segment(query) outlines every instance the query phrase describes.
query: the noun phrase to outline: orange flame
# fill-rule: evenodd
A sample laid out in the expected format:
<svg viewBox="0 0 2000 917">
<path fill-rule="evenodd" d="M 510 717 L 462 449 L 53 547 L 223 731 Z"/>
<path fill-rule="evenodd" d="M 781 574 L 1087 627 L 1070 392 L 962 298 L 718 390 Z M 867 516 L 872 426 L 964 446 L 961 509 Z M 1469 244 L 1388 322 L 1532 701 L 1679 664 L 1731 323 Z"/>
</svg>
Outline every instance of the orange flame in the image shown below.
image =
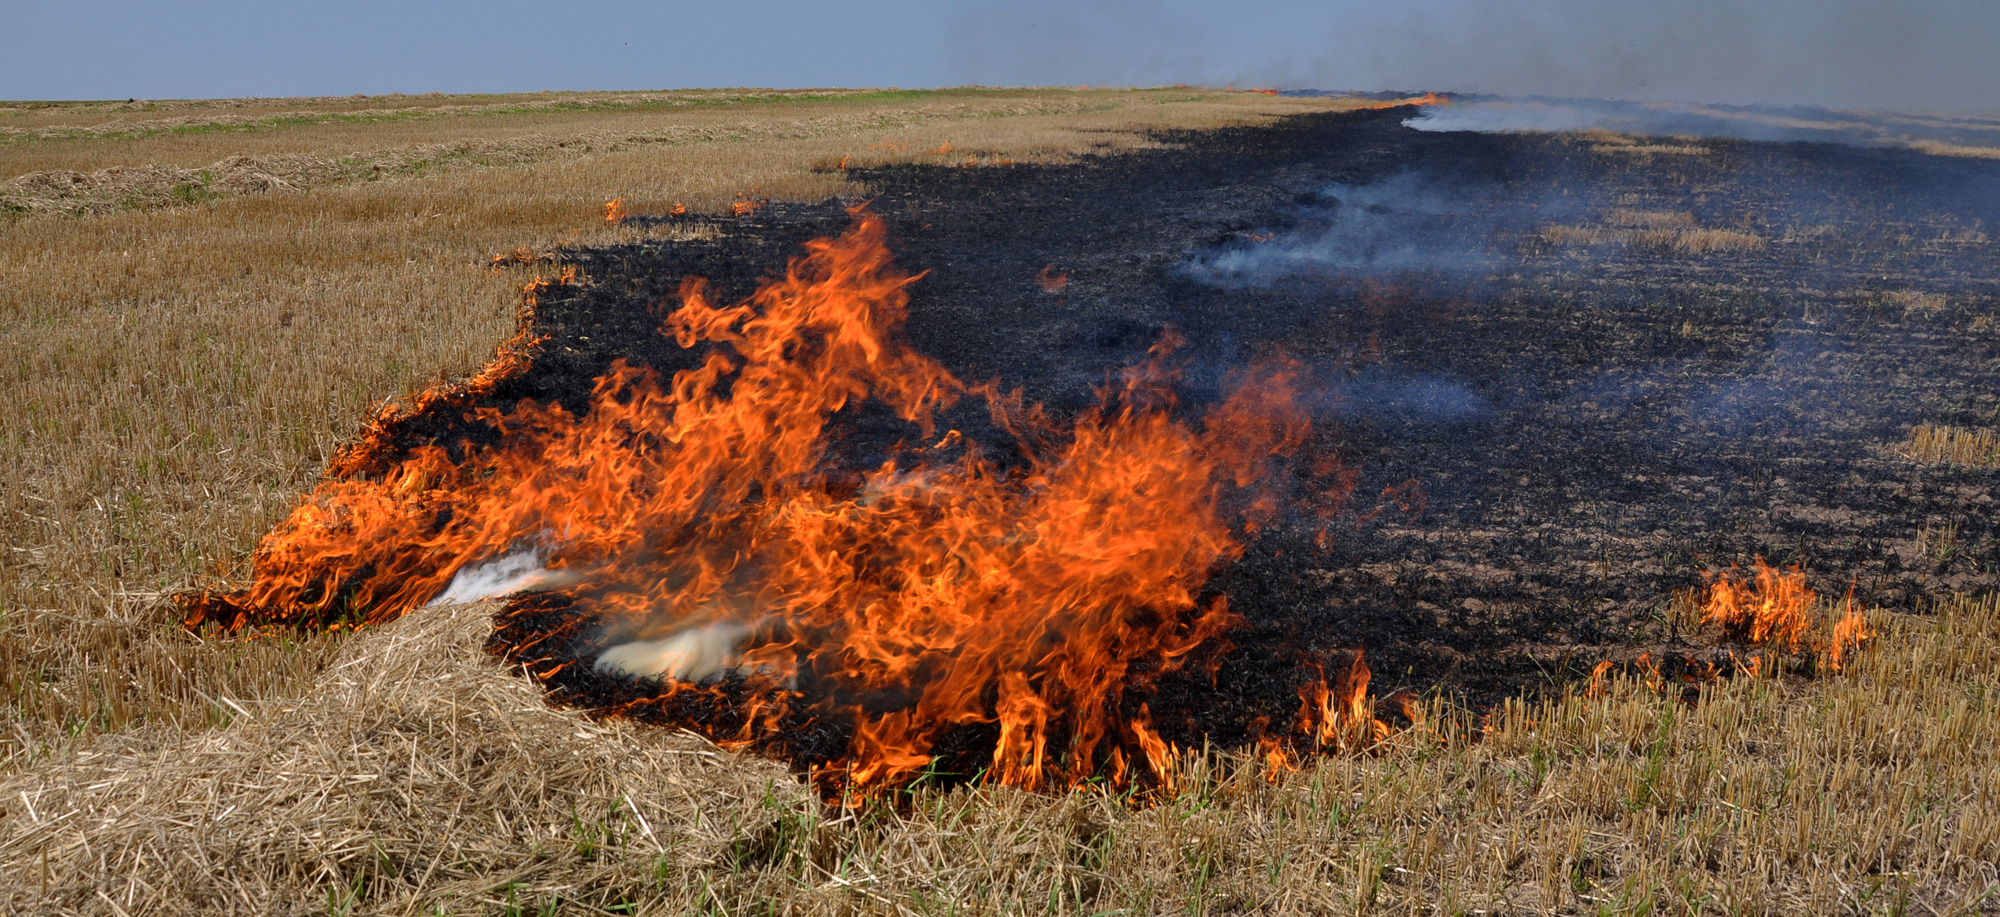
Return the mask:
<svg viewBox="0 0 2000 917">
<path fill-rule="evenodd" d="M 1712 586 L 1703 611 L 1703 623 L 1716 626 L 1727 636 L 1756 644 L 1780 645 L 1794 651 L 1804 648 L 1812 627 L 1808 613 L 1816 596 L 1806 587 L 1803 569 L 1796 565 L 1783 572 L 1773 569 L 1758 557 L 1753 580 L 1739 580 L 1730 574 L 1720 575 Z"/>
<path fill-rule="evenodd" d="M 520 246 L 509 252 L 493 255 L 489 263 L 490 273 L 497 274 L 506 267 L 517 264 L 532 264 L 553 257 L 553 252 L 537 253 L 525 246 Z"/>
<path fill-rule="evenodd" d="M 1357 651 L 1348 669 L 1329 687 L 1322 671 L 1300 689 L 1301 706 L 1296 721 L 1297 730 L 1308 737 L 1318 749 L 1351 750 L 1365 749 L 1388 738 L 1393 730 L 1373 715 L 1373 700 L 1367 691 L 1372 674 L 1361 651 Z"/>
<path fill-rule="evenodd" d="M 1719 575 L 1703 608 L 1703 623 L 1716 626 L 1727 637 L 1755 644 L 1774 646 L 1790 652 L 1810 652 L 1831 671 L 1839 672 L 1850 654 L 1873 636 L 1863 613 L 1854 605 L 1852 587 L 1841 605 L 1840 616 L 1827 636 L 1820 636 L 1812 611 L 1817 595 L 1805 585 L 1805 572 L 1797 564 L 1783 571 L 1772 568 L 1760 557 L 1756 559 L 1754 577 L 1740 580 L 1732 573 Z"/>
<path fill-rule="evenodd" d="M 621 223 L 627 218 L 627 212 L 623 202 L 623 198 L 619 197 L 608 201 L 605 205 L 605 221 L 611 223 Z"/>
<path fill-rule="evenodd" d="M 421 445 L 395 456 L 380 423 L 257 548 L 247 589 L 182 597 L 190 626 L 335 625 L 388 621 L 438 596 L 457 571 L 530 544 L 545 552 L 545 566 L 588 585 L 574 597 L 611 640 L 653 641 L 724 625 L 743 635 L 734 665 L 749 696 L 735 740 L 781 739 L 783 718 L 794 710 L 847 729 L 846 748 L 813 772 L 842 793 L 898 785 L 931 764 L 937 740 L 955 727 L 984 723 L 994 730 L 989 781 L 1028 788 L 1073 785 L 1138 755 L 1163 783 L 1173 760 L 1143 704 L 1131 715 L 1123 699 L 1127 684 L 1179 666 L 1237 621 L 1224 602 L 1195 600 L 1209 572 L 1242 553 L 1241 534 L 1274 505 L 1275 461 L 1301 445 L 1307 422 L 1293 395 L 1298 370 L 1285 362 L 1238 373 L 1228 394 L 1196 425 L 1174 419 L 1168 339 L 1144 365 L 1103 385 L 1098 404 L 1063 431 L 1015 394 L 966 385 L 900 340 L 911 278 L 892 267 L 883 221 L 857 208 L 849 233 L 808 243 L 808 254 L 739 305 L 715 305 L 700 281 L 688 282 L 662 330 L 684 347 L 707 347 L 702 364 L 670 378 L 621 362 L 600 380 L 585 411 L 525 402 L 510 410 L 469 406 L 470 384 L 448 402 L 500 435 L 491 444 Z M 998 425 L 1020 436 L 1026 467 L 1004 473 L 955 432 L 856 474 L 827 467 L 828 421 L 847 406 L 873 398 L 933 441 L 934 412 L 968 394 L 985 398 Z M 1313 726 L 1334 738 L 1365 708 L 1366 668 L 1358 659 Z M 666 678 L 660 696 L 712 689 Z M 510 354 L 494 376 L 518 372 L 526 357 Z"/>
</svg>

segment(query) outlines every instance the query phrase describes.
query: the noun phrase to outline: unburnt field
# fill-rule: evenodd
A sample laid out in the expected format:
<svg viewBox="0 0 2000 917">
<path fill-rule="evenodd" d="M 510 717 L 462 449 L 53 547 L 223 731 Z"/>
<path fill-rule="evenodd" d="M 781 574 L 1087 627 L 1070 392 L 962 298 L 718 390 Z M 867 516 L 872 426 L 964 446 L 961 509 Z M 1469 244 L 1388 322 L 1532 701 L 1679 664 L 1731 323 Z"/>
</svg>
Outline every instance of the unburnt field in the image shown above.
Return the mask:
<svg viewBox="0 0 2000 917">
<path fill-rule="evenodd" d="M 10 909 L 62 912 L 481 912 L 1624 913 L 1995 912 L 2000 815 L 1991 769 L 2000 640 L 1994 588 L 1995 251 L 1980 222 L 2000 197 L 2000 166 L 1983 160 L 1824 145 L 1416 132 L 1407 109 L 1341 111 L 1353 102 L 1171 91 L 678 95 L 370 103 L 295 101 L 140 119 L 113 106 L 10 112 L 10 194 L 8 319 L 10 414 L 1 660 L 11 694 L 0 799 L 0 851 Z M 536 274 L 583 278 L 536 291 L 534 363 L 489 397 L 580 402 L 617 357 L 675 370 L 691 358 L 654 331 L 660 304 L 691 274 L 740 297 L 812 238 L 841 232 L 860 199 L 888 221 L 898 263 L 928 273 L 911 288 L 910 340 L 964 379 L 996 379 L 1065 416 L 1091 404 L 1091 387 L 1177 332 L 1186 403 L 1211 400 L 1232 367 L 1281 351 L 1309 370 L 1313 457 L 1352 471 L 1345 498 L 1305 493 L 1211 584 L 1245 619 L 1214 677 L 1164 682 L 1153 702 L 1161 733 L 1189 751 L 1172 786 L 1132 800 L 1089 789 L 1053 796 L 977 787 L 923 787 L 860 811 L 828 808 L 781 766 L 628 720 L 578 716 L 639 689 L 568 668 L 541 687 L 484 654 L 493 607 L 428 610 L 361 634 L 199 638 L 179 631 L 162 594 L 229 575 L 378 399 L 473 369 L 510 330 L 511 291 Z M 1651 682 L 1651 659 L 1729 660 L 1685 598 L 1719 571 L 1756 560 L 1805 565 L 1813 589 L 1865 605 L 1877 636 L 1842 672 L 1810 663 L 1676 687 Z M 1366 649 L 1377 693 L 1417 696 L 1381 745 L 1276 769 L 1241 756 L 1252 723 L 1290 717 L 1305 663 Z M 407 446 L 478 433 L 442 411 L 400 429 Z M 860 427 L 841 442 L 857 464 L 879 456 L 890 435 Z M 607 225 L 599 208 L 617 196 L 630 218 Z"/>
</svg>

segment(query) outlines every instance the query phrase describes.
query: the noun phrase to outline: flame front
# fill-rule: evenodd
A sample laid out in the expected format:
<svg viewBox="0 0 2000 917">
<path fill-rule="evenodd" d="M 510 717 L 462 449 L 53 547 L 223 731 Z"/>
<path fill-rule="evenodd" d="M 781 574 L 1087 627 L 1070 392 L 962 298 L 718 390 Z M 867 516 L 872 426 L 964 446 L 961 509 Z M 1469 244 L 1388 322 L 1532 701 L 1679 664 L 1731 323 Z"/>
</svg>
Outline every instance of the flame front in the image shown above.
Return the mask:
<svg viewBox="0 0 2000 917">
<path fill-rule="evenodd" d="M 468 415 L 497 433 L 490 445 L 422 446 L 392 460 L 347 461 L 259 545 L 247 589 L 185 597 L 190 625 L 382 623 L 439 596 L 457 571 L 532 547 L 591 624 L 602 667 L 664 675 L 660 693 L 715 690 L 697 683 L 718 666 L 689 663 L 697 637 L 720 646 L 747 717 L 743 739 L 769 739 L 786 710 L 845 728 L 847 748 L 820 769 L 849 790 L 899 785 L 931 764 L 938 740 L 957 727 L 983 726 L 992 740 L 989 781 L 1024 787 L 1067 786 L 1142 760 L 1163 783 L 1172 764 L 1134 687 L 1182 664 L 1236 620 L 1224 600 L 1199 600 L 1207 575 L 1241 553 L 1245 537 L 1274 511 L 1280 461 L 1303 443 L 1307 420 L 1293 398 L 1296 370 L 1283 362 L 1244 371 L 1198 425 L 1175 418 L 1169 341 L 1099 390 L 1099 405 L 1065 426 L 992 386 L 968 386 L 900 339 L 912 277 L 893 268 L 880 219 L 859 210 L 846 235 L 808 243 L 808 253 L 742 304 L 717 305 L 701 281 L 688 282 L 662 330 L 703 360 L 670 378 L 621 362 L 597 381 L 587 411 L 524 402 L 511 410 L 472 407 Z M 832 418 L 873 400 L 908 424 L 912 440 L 872 467 L 846 470 L 830 459 Z M 937 412 L 968 396 L 980 397 L 1026 459 L 1003 469 L 957 430 L 937 431 Z"/>
</svg>

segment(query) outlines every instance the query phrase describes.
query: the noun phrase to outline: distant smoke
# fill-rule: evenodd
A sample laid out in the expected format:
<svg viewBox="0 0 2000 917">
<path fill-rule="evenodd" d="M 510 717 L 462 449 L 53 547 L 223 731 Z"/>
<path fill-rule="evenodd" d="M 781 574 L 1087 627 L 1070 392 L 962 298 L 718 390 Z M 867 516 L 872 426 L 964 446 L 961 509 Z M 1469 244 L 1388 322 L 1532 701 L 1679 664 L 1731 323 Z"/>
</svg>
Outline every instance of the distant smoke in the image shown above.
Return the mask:
<svg viewBox="0 0 2000 917">
<path fill-rule="evenodd" d="M 1084 5 L 1026 0 L 1017 3 L 972 5 L 955 13 L 947 46 L 951 80 L 994 83 L 1226 84 L 1361 90 L 1392 89 L 1901 110 L 2000 111 L 2000 57 L 1991 47 L 2000 30 L 2000 4 L 1959 0 L 1804 0 L 1649 2 L 1638 0 L 1415 0 L 1394 4 L 1274 2 L 1248 14 L 1228 4 L 1118 0 Z"/>
<path fill-rule="evenodd" d="M 1404 123 L 1417 129 L 1439 131 L 1573 131 L 1602 129 L 1626 134 L 1736 138 L 1757 141 L 1805 141 L 1920 148 L 1980 148 L 2000 150 L 2000 119 L 1965 116 L 1913 115 L 1832 111 L 1818 108 L 1705 105 L 1682 103 L 1645 103 L 1569 99 L 1479 97 L 1455 100 L 1452 105 L 1429 108 Z"/>
</svg>

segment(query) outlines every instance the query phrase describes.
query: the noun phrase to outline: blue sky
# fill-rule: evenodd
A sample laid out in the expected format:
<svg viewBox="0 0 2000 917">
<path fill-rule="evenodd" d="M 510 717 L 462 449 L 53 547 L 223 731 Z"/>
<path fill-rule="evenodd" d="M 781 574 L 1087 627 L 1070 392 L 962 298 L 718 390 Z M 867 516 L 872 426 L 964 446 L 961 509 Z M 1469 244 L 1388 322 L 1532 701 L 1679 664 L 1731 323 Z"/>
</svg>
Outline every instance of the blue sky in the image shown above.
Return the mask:
<svg viewBox="0 0 2000 917">
<path fill-rule="evenodd" d="M 848 3 L 753 0 L 749 2 L 402 3 L 280 4 L 216 0 L 168 4 L 105 0 L 4 0 L 10 41 L 0 60 L 0 97 L 13 99 L 320 95 L 725 86 L 1156 85 L 1176 82 L 1344 89 L 1428 89 L 1643 99 L 2000 111 L 2000 3 L 1995 0 L 1657 0 L 1399 0 L 1395 2 L 1276 0 L 1264 3 L 1014 0 Z"/>
</svg>

